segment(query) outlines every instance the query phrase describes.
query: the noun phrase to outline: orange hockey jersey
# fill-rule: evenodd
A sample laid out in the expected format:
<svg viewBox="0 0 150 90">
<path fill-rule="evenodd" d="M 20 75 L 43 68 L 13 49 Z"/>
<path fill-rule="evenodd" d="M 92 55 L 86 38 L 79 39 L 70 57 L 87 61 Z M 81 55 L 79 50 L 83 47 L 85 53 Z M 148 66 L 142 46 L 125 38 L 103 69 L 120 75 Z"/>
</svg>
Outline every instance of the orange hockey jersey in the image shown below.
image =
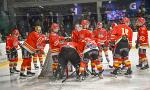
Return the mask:
<svg viewBox="0 0 150 90">
<path fill-rule="evenodd" d="M 93 33 L 91 31 L 84 29 L 80 31 L 79 30 L 79 34 L 78 43 L 80 48 L 79 48 L 81 53 L 82 51 L 83 53 L 84 48 L 86 44 L 85 43 L 85 38 L 88 38 L 93 39 Z"/>
<path fill-rule="evenodd" d="M 145 25 L 144 25 L 140 27 L 139 28 L 138 33 L 137 40 L 139 43 L 140 47 L 148 47 L 149 43 L 148 45 L 148 31 Z"/>
<path fill-rule="evenodd" d="M 55 53 L 60 52 L 60 48 L 63 43 L 61 41 L 65 39 L 64 37 L 60 36 L 56 33 L 52 32 L 53 33 L 50 33 L 49 39 L 50 45 L 50 49 L 52 53 Z"/>
<path fill-rule="evenodd" d="M 6 50 L 10 50 L 14 48 L 16 48 L 17 49 L 19 44 L 18 37 L 14 37 L 10 35 L 6 37 Z"/>
<path fill-rule="evenodd" d="M 133 33 L 132 29 L 128 26 L 124 24 L 121 24 L 119 25 L 113 28 L 115 29 L 112 31 L 111 40 L 113 43 L 114 41 L 116 45 L 123 37 L 124 36 L 126 36 L 128 40 L 129 45 L 132 46 L 132 37 Z"/>
<path fill-rule="evenodd" d="M 104 45 L 102 44 L 107 44 L 108 35 L 107 31 L 103 28 L 102 29 L 98 29 L 93 31 L 95 40 L 97 44 Z"/>
<path fill-rule="evenodd" d="M 64 42 L 64 44 L 62 44 L 60 49 L 60 51 L 62 47 L 71 47 L 78 51 L 78 43 L 74 42 Z"/>
<path fill-rule="evenodd" d="M 40 36 L 38 35 L 40 34 L 34 31 L 32 31 L 28 36 L 24 42 L 22 46 L 24 48 L 31 53 L 35 53 L 37 49 L 38 50 L 39 50 L 37 46 L 38 45 L 40 45 L 37 43 L 41 42 L 41 39 L 39 38 Z"/>
<path fill-rule="evenodd" d="M 77 30 L 73 30 L 72 32 L 72 36 L 71 37 L 73 42 L 74 42 L 78 43 L 79 33 Z"/>
</svg>

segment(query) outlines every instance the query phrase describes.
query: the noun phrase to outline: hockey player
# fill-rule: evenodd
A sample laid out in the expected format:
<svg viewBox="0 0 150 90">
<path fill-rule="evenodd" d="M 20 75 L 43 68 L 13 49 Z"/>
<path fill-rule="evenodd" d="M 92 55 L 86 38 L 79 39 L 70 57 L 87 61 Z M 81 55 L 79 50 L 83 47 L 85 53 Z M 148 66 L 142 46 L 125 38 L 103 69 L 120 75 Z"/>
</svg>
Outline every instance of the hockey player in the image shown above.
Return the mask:
<svg viewBox="0 0 150 90">
<path fill-rule="evenodd" d="M 89 21 L 87 20 L 82 20 L 81 22 L 82 28 L 82 30 L 78 32 L 78 42 L 80 46 L 80 51 L 83 52 L 85 46 L 84 39 L 87 38 L 91 38 L 92 39 L 93 38 L 93 34 L 89 29 L 88 31 L 89 25 Z"/>
<path fill-rule="evenodd" d="M 19 43 L 20 44 L 18 40 L 19 32 L 17 29 L 13 29 L 11 34 L 10 35 L 6 37 L 6 51 L 9 62 L 10 75 L 11 74 L 13 74 L 14 72 L 18 72 L 20 71 L 16 69 L 18 60 L 18 52 L 17 51 Z"/>
<path fill-rule="evenodd" d="M 80 24 L 76 24 L 74 30 L 72 32 L 72 37 L 71 37 L 73 42 L 79 43 L 78 42 L 79 33 L 78 35 L 79 31 L 83 28 L 82 27 Z"/>
<path fill-rule="evenodd" d="M 110 29 L 108 33 L 108 36 L 109 48 L 112 52 L 113 54 L 114 50 L 114 48 L 113 45 L 114 47 L 114 42 L 112 42 L 110 41 L 114 38 L 111 38 L 112 33 L 115 26 L 116 28 L 117 24 L 118 23 L 112 23 Z"/>
<path fill-rule="evenodd" d="M 112 23 L 108 32 L 108 34 L 107 39 L 108 37 L 108 42 L 112 41 L 111 40 L 111 35 L 114 28 L 115 27 L 117 26 L 117 23 Z"/>
<path fill-rule="evenodd" d="M 118 23 L 112 23 L 109 31 L 108 32 L 108 38 L 107 36 L 109 50 L 112 51 L 112 56 L 114 53 L 114 48 L 115 42 L 111 42 L 111 40 L 114 38 L 111 38 L 112 33 L 115 26 L 116 28 L 117 24 Z M 113 68 L 113 66 L 109 65 L 109 68 Z M 114 59 L 113 58 L 113 60 L 114 60 Z"/>
<path fill-rule="evenodd" d="M 45 35 L 43 34 L 40 35 L 41 43 L 38 43 L 40 44 L 36 46 L 40 49 L 37 53 L 34 54 L 33 61 L 35 69 L 36 69 L 40 68 L 37 66 L 37 60 L 38 58 L 40 62 L 40 66 L 42 69 L 43 65 L 43 61 L 44 49 L 46 45 L 46 40 L 47 40 Z"/>
<path fill-rule="evenodd" d="M 131 67 L 131 63 L 128 57 L 129 56 L 129 52 L 132 46 L 132 33 L 133 35 L 132 29 L 128 26 L 130 23 L 130 19 L 126 17 L 122 19 L 122 24 L 117 25 L 119 26 L 114 27 L 114 29 L 112 33 L 111 38 L 113 38 L 113 40 L 111 41 L 115 42 L 114 51 L 113 59 L 114 59 L 113 65 L 115 69 L 113 70 L 115 71 L 111 72 L 112 74 L 117 75 L 121 65 L 125 65 L 126 70 L 127 70 L 125 74 L 126 75 L 131 75 L 132 73 Z"/>
<path fill-rule="evenodd" d="M 69 61 L 72 65 L 73 65 L 76 71 L 77 77 L 77 79 L 79 75 L 79 71 L 80 59 L 81 61 L 78 51 L 78 43 L 74 42 L 63 42 L 65 43 L 61 46 L 60 51 L 58 58 L 59 61 L 59 65 L 61 68 L 56 69 L 59 70 L 58 74 L 59 72 L 62 76 L 60 77 L 61 79 L 63 75 L 64 77 L 64 71 L 66 68 L 66 76 L 68 79 L 68 70 L 67 72 L 68 68 L 67 65 Z"/>
<path fill-rule="evenodd" d="M 34 30 L 30 33 L 29 34 L 25 41 L 24 42 L 22 46 L 22 55 L 23 61 L 21 65 L 21 70 L 20 75 L 21 77 L 32 76 L 36 74 L 32 72 L 31 71 L 31 67 L 32 55 L 33 55 L 41 49 L 39 48 L 38 47 L 39 43 L 41 43 L 40 32 L 41 34 L 41 27 L 38 25 L 37 24 L 34 28 Z M 26 76 L 25 71 L 27 68 L 27 74 Z"/>
<path fill-rule="evenodd" d="M 60 36 L 57 34 L 60 29 L 59 25 L 57 23 L 53 23 L 51 26 L 50 30 L 51 28 L 51 30 L 49 38 L 50 46 L 51 53 L 53 61 L 52 68 L 53 74 L 55 72 L 58 66 L 58 55 L 60 51 L 60 48 L 63 43 L 63 40 L 65 40 L 65 38 L 61 36 Z"/>
<path fill-rule="evenodd" d="M 88 62 L 90 58 L 89 57 L 93 58 L 92 59 L 91 62 L 92 74 L 94 74 L 96 73 L 95 70 L 96 67 L 99 72 L 99 76 L 101 76 L 102 67 L 100 61 L 97 56 L 98 56 L 98 50 L 97 43 L 95 46 L 94 42 L 95 43 L 92 32 L 88 30 L 89 26 L 89 21 L 87 20 L 83 20 L 82 19 L 81 24 L 83 28 L 80 32 L 79 30 L 79 43 L 78 43 L 80 46 L 80 57 L 83 58 L 81 62 L 80 63 L 80 74 L 84 76 L 87 68 L 88 66 Z"/>
<path fill-rule="evenodd" d="M 137 44 L 139 48 L 139 65 L 136 66 L 143 70 L 148 69 L 149 68 L 148 61 L 146 54 L 146 49 L 147 49 L 149 44 L 148 41 L 148 31 L 146 26 L 145 25 L 145 19 L 141 17 L 140 16 L 136 22 L 136 27 L 137 25 L 138 29 Z"/>
<path fill-rule="evenodd" d="M 108 57 L 108 35 L 107 31 L 103 28 L 102 29 L 102 24 L 103 23 L 99 22 L 98 21 L 96 30 L 93 31 L 94 35 L 94 37 L 97 43 L 99 48 L 99 52 L 100 60 L 103 61 L 102 52 L 103 51 L 104 51 L 107 62 L 109 63 L 110 61 Z"/>
</svg>

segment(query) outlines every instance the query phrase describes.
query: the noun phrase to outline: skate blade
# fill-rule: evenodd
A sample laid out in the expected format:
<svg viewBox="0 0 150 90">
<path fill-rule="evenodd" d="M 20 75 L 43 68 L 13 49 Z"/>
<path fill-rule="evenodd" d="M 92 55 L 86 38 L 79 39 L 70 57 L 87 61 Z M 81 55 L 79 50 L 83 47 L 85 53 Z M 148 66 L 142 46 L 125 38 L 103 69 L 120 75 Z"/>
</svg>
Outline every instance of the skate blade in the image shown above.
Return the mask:
<svg viewBox="0 0 150 90">
<path fill-rule="evenodd" d="M 20 79 L 27 79 L 27 77 L 24 77 L 20 76 Z"/>
<path fill-rule="evenodd" d="M 32 77 L 36 75 L 34 75 L 27 75 L 27 77 Z"/>
<path fill-rule="evenodd" d="M 118 75 L 116 75 L 110 74 L 110 78 L 111 77 L 117 78 Z"/>
<path fill-rule="evenodd" d="M 8 75 L 12 76 L 16 73 L 11 73 Z"/>
<path fill-rule="evenodd" d="M 15 72 L 12 74 L 20 74 L 20 72 Z"/>
<path fill-rule="evenodd" d="M 79 78 L 76 78 L 75 80 L 76 82 L 80 82 L 83 81 Z"/>
</svg>

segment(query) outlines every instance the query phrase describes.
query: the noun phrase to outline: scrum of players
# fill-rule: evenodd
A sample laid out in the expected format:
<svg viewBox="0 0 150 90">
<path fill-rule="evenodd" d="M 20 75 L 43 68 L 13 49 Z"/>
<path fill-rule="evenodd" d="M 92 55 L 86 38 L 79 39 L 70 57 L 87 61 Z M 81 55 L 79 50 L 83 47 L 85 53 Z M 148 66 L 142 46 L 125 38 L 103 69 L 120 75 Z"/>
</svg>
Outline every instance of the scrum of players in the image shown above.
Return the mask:
<svg viewBox="0 0 150 90">
<path fill-rule="evenodd" d="M 20 73 L 20 77 L 30 77 L 35 75 L 36 74 L 30 70 L 32 70 L 31 63 L 33 59 L 34 68 L 38 70 L 39 66 L 37 64 L 37 60 L 41 61 L 40 62 L 40 67 L 44 67 L 43 62 L 44 49 L 46 44 L 49 44 L 49 46 L 53 62 L 51 66 L 54 75 L 58 74 L 59 73 L 57 72 L 61 72 L 62 76 L 61 79 L 64 75 L 65 70 L 66 71 L 67 64 L 69 60 L 74 67 L 76 72 L 76 75 L 77 79 L 86 79 L 84 78 L 88 76 L 88 71 L 92 75 L 100 77 L 98 78 L 103 78 L 103 73 L 104 69 L 103 66 L 103 62 L 102 51 L 104 52 L 106 59 L 108 63 L 109 64 L 110 60 L 108 56 L 108 50 L 112 51 L 113 57 L 113 65 L 108 65 L 112 70 L 113 71 L 109 74 L 115 76 L 119 75 L 121 70 L 122 70 L 126 71 L 122 74 L 125 75 L 132 75 L 131 61 L 129 59 L 129 54 L 130 50 L 132 47 L 132 42 L 133 32 L 129 25 L 130 25 L 130 19 L 126 17 L 124 17 L 119 24 L 113 22 L 111 25 L 110 30 L 107 30 L 103 28 L 103 26 L 102 22 L 97 22 L 96 28 L 92 31 L 89 30 L 90 21 L 86 20 L 82 20 L 80 24 L 76 24 L 72 33 L 71 37 L 64 37 L 59 35 L 58 33 L 60 29 L 60 25 L 56 23 L 52 23 L 52 24 L 49 30 L 50 30 L 49 37 L 44 36 L 46 35 L 41 34 L 41 27 L 38 25 L 35 26 L 33 31 L 30 33 L 22 44 L 18 41 L 19 32 L 17 29 L 13 29 L 11 34 L 9 34 L 6 38 L 6 51 L 9 62 L 9 67 L 10 73 L 11 75 L 16 72 Z M 139 17 L 136 22 L 135 24 L 136 28 L 137 26 L 138 34 L 136 42 L 136 47 L 138 50 L 139 60 L 139 64 L 135 66 L 140 70 L 144 70 L 149 68 L 148 61 L 146 54 L 146 50 L 148 47 L 148 32 L 147 28 L 145 24 L 145 19 L 141 17 Z M 16 69 L 18 60 L 18 51 L 16 50 L 20 49 L 21 47 L 22 53 L 22 57 L 23 61 L 21 65 L 21 69 L 19 70 Z M 88 67 L 92 67 L 90 71 Z"/>
</svg>

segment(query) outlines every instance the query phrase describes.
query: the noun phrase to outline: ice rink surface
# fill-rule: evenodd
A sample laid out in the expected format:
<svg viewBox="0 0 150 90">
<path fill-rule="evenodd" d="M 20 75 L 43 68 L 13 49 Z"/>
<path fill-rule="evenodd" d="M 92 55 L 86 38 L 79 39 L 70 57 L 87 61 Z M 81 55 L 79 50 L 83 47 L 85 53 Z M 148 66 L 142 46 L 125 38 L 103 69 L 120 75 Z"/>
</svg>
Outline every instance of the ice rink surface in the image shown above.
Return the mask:
<svg viewBox="0 0 150 90">
<path fill-rule="evenodd" d="M 141 70 L 136 69 L 135 65 L 138 64 L 138 52 L 136 49 L 132 49 L 130 52 L 130 57 L 129 57 L 132 62 L 132 67 L 133 73 L 132 78 L 130 78 L 123 76 L 119 76 L 116 78 L 109 76 L 109 70 L 104 71 L 104 79 L 100 79 L 97 77 L 90 76 L 85 80 L 81 82 L 77 82 L 74 78 L 70 79 L 63 83 L 60 82 L 62 81 L 55 81 L 55 82 L 48 79 L 38 79 L 37 77 L 40 72 L 40 70 L 34 70 L 33 68 L 33 71 L 37 73 L 36 76 L 27 78 L 28 79 L 21 79 L 19 78 L 19 74 L 15 74 L 11 76 L 10 77 L 8 67 L 2 68 L 0 68 L 0 90 L 150 90 L 150 69 L 141 71 Z M 147 52 L 148 59 L 150 59 L 150 49 L 148 49 Z M 111 52 L 109 52 L 109 56 L 112 62 L 112 57 Z M 107 69 L 107 64 L 104 64 L 104 68 Z M 104 60 L 104 63 L 106 63 L 106 60 Z M 150 60 L 149 61 L 150 63 Z"/>
</svg>

